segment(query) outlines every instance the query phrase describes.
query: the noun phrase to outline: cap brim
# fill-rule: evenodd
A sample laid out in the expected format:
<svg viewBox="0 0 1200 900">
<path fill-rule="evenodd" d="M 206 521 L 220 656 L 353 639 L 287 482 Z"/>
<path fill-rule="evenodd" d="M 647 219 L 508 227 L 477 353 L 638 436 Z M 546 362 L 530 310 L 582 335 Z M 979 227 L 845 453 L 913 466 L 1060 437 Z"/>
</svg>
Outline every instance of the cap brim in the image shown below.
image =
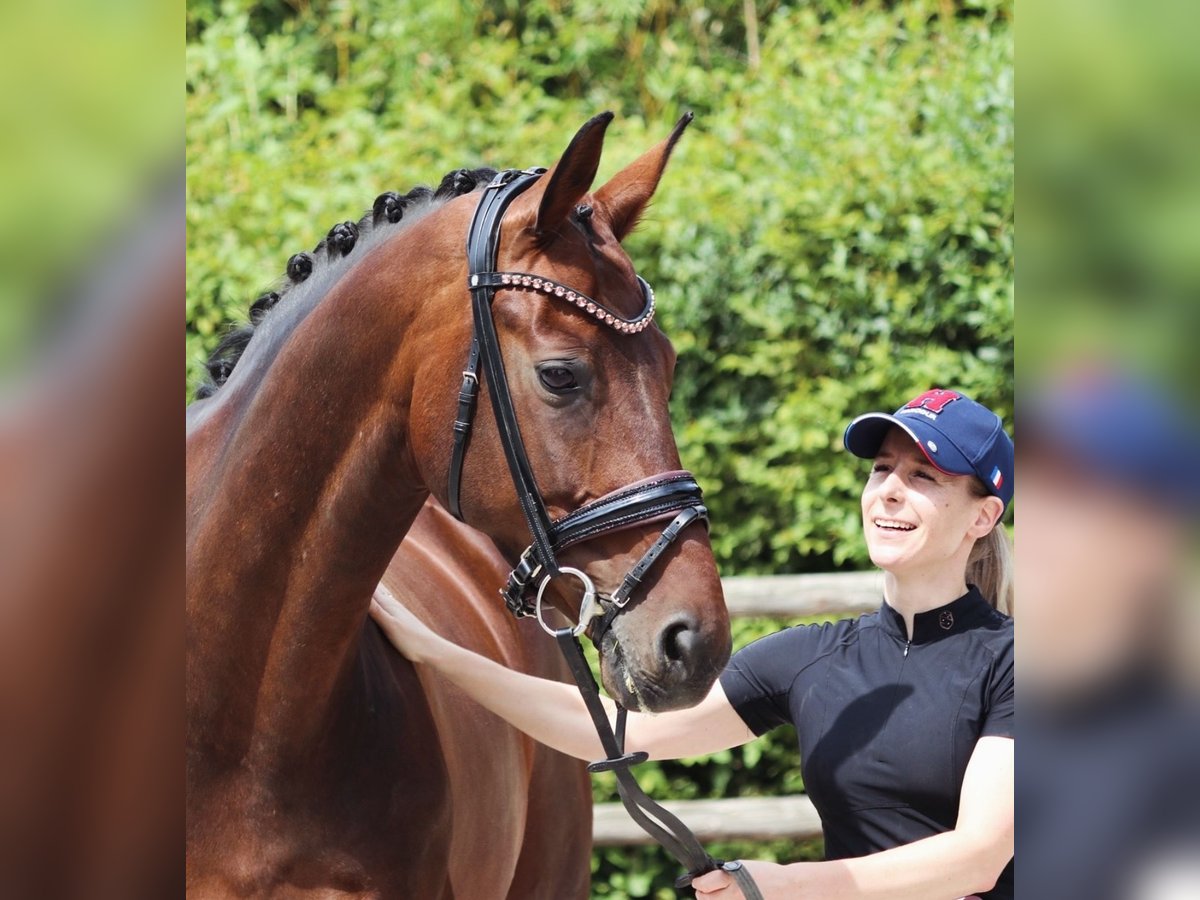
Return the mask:
<svg viewBox="0 0 1200 900">
<path fill-rule="evenodd" d="M 958 448 L 936 429 L 915 416 L 903 419 L 890 414 L 877 412 L 860 415 L 847 426 L 843 440 L 844 445 L 852 454 L 865 459 L 874 459 L 877 455 L 891 427 L 898 427 L 910 436 L 933 466 L 944 473 L 954 475 L 977 475 L 975 469 Z"/>
</svg>

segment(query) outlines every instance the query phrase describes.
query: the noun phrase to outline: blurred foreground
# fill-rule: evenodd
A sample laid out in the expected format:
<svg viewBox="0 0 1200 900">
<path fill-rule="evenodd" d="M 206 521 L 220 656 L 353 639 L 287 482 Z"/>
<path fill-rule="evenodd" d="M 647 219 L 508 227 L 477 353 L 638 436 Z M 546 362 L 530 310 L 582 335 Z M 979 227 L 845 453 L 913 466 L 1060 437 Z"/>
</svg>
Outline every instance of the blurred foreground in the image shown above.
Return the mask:
<svg viewBox="0 0 1200 900">
<path fill-rule="evenodd" d="M 1054 0 L 1019 18 L 1021 134 L 1018 198 L 1022 208 L 1017 422 L 1021 495 L 1017 517 L 1017 640 L 1021 690 L 1017 785 L 1018 896 L 1025 898 L 1200 898 L 1200 644 L 1196 536 L 1200 505 L 1200 438 L 1196 336 L 1200 331 L 1200 122 L 1194 114 L 1200 94 L 1200 59 L 1193 51 L 1196 7 L 1170 1 L 1139 4 Z"/>
<path fill-rule="evenodd" d="M 178 332 L 184 281 L 183 186 L 177 80 L 183 11 L 137 0 L 6 5 L 0 13 L 0 240 L 0 896 L 7 898 L 145 898 L 170 896 L 182 887 L 182 565 L 178 363 L 182 342 Z"/>
</svg>

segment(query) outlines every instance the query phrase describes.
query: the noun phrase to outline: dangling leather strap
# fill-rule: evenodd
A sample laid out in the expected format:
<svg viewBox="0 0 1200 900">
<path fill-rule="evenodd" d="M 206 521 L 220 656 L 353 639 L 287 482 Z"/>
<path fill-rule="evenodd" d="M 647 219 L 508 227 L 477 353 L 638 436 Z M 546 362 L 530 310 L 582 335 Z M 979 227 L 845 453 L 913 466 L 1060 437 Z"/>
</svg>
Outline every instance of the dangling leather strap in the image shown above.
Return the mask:
<svg viewBox="0 0 1200 900">
<path fill-rule="evenodd" d="M 764 900 L 750 874 L 738 861 L 726 862 L 712 858 L 684 822 L 644 793 L 629 768 L 648 759 L 644 751 L 624 752 L 627 710 L 618 706 L 615 735 L 599 697 L 599 691 L 578 641 L 569 627 L 555 632 L 554 636 L 567 663 L 594 725 L 606 758 L 589 764 L 588 769 L 593 773 L 612 771 L 616 777 L 619 797 L 630 817 L 685 868 L 686 872 L 674 884 L 680 890 L 688 888 L 694 878 L 719 868 L 728 872 L 738 884 L 746 900 Z"/>
<path fill-rule="evenodd" d="M 618 728 L 621 733 L 621 742 L 614 734 L 599 698 L 598 690 L 579 643 L 568 628 L 554 634 L 591 717 L 606 756 L 604 760 L 592 763 L 588 767 L 591 772 L 613 771 L 617 777 L 619 794 L 630 816 L 690 872 L 710 871 L 717 866 L 694 836 L 678 818 L 647 796 L 637 784 L 629 770 L 629 766 L 645 761 L 649 755 L 641 751 L 626 753 L 622 748 L 625 710 L 618 709 Z"/>
</svg>

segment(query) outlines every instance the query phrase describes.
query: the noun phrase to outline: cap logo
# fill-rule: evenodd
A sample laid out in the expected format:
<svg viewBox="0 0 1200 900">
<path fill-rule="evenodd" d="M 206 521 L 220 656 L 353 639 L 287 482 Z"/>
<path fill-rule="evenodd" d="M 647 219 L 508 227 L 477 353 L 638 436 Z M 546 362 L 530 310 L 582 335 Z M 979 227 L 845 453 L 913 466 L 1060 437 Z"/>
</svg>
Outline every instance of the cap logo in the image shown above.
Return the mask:
<svg viewBox="0 0 1200 900">
<path fill-rule="evenodd" d="M 998 466 L 993 468 L 990 478 L 990 480 L 995 490 L 999 490 L 1003 483 L 1003 474 Z"/>
<path fill-rule="evenodd" d="M 942 412 L 949 403 L 962 398 L 961 394 L 950 390 L 940 389 L 932 389 L 914 398 L 905 405 L 902 410 L 924 411 L 922 413 L 934 418 Z"/>
</svg>

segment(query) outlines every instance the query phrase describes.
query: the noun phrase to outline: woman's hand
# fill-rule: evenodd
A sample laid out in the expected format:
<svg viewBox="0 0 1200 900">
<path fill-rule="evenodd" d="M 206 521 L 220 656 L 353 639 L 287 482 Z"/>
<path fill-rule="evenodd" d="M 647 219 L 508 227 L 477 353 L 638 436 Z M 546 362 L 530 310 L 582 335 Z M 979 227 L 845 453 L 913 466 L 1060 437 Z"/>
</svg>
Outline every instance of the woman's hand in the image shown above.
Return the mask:
<svg viewBox="0 0 1200 900">
<path fill-rule="evenodd" d="M 389 590 L 380 584 L 373 595 L 370 608 L 370 614 L 394 646 L 403 656 L 416 663 L 425 662 L 425 655 L 442 639 L 416 617 L 408 608 L 401 604 Z"/>
<path fill-rule="evenodd" d="M 796 867 L 761 861 L 742 861 L 743 868 L 750 874 L 765 900 L 781 900 L 794 896 L 798 886 L 796 879 Z M 721 869 L 717 869 L 693 880 L 692 885 L 696 893 L 697 900 L 744 900 L 744 896 L 731 874 Z"/>
<path fill-rule="evenodd" d="M 862 888 L 843 862 L 802 862 L 785 865 L 762 861 L 742 861 L 743 868 L 750 873 L 764 900 L 790 900 L 801 897 L 830 898 L 887 897 L 893 896 L 886 888 Z M 695 879 L 692 884 L 698 900 L 744 900 L 744 896 L 731 873 L 718 869 Z M 980 900 L 975 893 L 958 900 Z M 921 896 L 957 896 L 936 893 Z M 893 853 L 895 851 L 883 851 L 880 855 Z M 904 896 L 914 896 L 906 892 Z"/>
</svg>

